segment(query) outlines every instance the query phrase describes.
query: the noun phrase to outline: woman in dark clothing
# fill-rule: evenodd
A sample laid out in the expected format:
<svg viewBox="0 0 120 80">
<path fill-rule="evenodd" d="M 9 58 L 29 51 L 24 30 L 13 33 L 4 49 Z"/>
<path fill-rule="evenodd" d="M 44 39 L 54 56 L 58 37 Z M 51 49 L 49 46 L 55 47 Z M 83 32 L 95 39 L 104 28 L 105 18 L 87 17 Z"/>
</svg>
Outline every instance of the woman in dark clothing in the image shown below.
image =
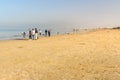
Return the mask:
<svg viewBox="0 0 120 80">
<path fill-rule="evenodd" d="M 51 31 L 49 29 L 48 31 L 48 35 L 50 38 L 51 35 Z"/>
</svg>

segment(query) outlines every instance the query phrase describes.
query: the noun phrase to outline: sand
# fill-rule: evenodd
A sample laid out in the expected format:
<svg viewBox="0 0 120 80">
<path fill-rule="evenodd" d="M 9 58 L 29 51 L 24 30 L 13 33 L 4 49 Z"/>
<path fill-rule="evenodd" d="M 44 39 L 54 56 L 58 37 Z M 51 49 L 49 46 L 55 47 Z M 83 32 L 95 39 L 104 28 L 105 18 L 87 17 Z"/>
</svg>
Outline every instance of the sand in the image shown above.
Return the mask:
<svg viewBox="0 0 120 80">
<path fill-rule="evenodd" d="M 89 31 L 82 33 L 78 33 L 62 35 L 53 36 L 51 37 L 41 38 L 38 40 L 12 40 L 0 41 L 0 80 L 120 80 L 120 30 L 112 30 L 106 29 L 104 30 L 96 30 L 88 32 Z"/>
</svg>

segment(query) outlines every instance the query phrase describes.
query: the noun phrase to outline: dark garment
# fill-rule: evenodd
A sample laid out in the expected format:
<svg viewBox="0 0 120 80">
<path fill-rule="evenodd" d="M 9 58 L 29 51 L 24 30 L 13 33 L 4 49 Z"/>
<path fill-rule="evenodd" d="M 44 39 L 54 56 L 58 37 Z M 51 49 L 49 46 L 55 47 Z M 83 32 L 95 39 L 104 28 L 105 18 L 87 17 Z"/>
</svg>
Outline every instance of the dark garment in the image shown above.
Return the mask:
<svg viewBox="0 0 120 80">
<path fill-rule="evenodd" d="M 47 36 L 47 32 L 49 31 L 45 30 L 45 36 Z"/>
<path fill-rule="evenodd" d="M 29 33 L 29 39 L 32 39 L 31 32 L 30 30 Z"/>
<path fill-rule="evenodd" d="M 36 27 L 35 29 L 35 33 L 38 33 L 38 31 Z"/>
<path fill-rule="evenodd" d="M 39 33 L 40 36 L 43 34 Z"/>
<path fill-rule="evenodd" d="M 51 34 L 50 31 L 48 31 L 48 35 L 50 38 Z"/>
</svg>

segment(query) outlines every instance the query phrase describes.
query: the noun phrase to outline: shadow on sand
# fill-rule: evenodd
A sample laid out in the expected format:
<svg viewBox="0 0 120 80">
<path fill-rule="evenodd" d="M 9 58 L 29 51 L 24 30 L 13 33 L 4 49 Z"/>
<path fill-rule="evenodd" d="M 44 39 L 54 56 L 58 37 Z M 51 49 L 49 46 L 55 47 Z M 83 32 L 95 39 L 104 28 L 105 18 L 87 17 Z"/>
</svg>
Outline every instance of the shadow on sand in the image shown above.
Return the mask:
<svg viewBox="0 0 120 80">
<path fill-rule="evenodd" d="M 16 40 L 30 40 L 26 38 L 21 38 L 19 39 L 13 39 Z"/>
</svg>

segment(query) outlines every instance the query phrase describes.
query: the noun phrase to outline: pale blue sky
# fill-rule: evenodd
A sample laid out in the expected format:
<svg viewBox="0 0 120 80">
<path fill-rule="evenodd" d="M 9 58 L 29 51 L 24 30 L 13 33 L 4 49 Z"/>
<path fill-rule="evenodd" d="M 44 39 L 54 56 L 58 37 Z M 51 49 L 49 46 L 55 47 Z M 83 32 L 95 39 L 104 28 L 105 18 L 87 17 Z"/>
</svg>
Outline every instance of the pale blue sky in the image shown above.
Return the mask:
<svg viewBox="0 0 120 80">
<path fill-rule="evenodd" d="M 0 26 L 17 26 L 24 25 L 39 24 L 44 23 L 49 24 L 47 23 L 56 24 L 64 24 L 81 26 L 86 27 L 109 27 L 120 26 L 120 0 L 0 0 Z"/>
</svg>

